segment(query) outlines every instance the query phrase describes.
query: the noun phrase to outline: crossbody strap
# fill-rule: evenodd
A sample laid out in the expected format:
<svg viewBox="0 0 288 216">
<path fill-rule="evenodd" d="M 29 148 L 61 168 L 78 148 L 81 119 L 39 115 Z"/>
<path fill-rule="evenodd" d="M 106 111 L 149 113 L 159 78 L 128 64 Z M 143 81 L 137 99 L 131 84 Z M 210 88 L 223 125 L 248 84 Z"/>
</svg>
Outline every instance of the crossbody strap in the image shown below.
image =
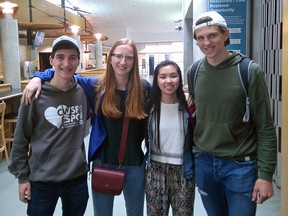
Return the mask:
<svg viewBox="0 0 288 216">
<path fill-rule="evenodd" d="M 189 90 L 190 96 L 191 94 L 193 101 L 195 98 L 194 90 L 196 82 L 196 78 L 200 65 L 203 60 L 203 59 L 204 58 L 200 59 L 195 62 L 188 68 L 187 77 L 188 84 Z"/>
<path fill-rule="evenodd" d="M 129 118 L 125 116 L 124 119 L 123 124 L 121 137 L 120 146 L 118 157 L 119 167 L 121 166 L 124 161 L 125 149 L 126 151 L 126 145 L 128 133 L 129 122 Z"/>
</svg>

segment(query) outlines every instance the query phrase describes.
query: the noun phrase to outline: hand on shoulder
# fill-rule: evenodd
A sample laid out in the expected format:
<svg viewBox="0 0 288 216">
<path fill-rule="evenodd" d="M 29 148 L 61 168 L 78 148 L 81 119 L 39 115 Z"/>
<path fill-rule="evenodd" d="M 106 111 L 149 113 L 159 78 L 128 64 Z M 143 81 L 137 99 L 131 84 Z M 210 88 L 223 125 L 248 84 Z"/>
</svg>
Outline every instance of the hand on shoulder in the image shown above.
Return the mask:
<svg viewBox="0 0 288 216">
<path fill-rule="evenodd" d="M 32 97 L 35 93 L 35 97 L 37 100 L 39 96 L 41 91 L 41 79 L 38 77 L 34 77 L 27 85 L 23 91 L 21 99 L 21 103 L 30 104 L 32 100 Z"/>
</svg>

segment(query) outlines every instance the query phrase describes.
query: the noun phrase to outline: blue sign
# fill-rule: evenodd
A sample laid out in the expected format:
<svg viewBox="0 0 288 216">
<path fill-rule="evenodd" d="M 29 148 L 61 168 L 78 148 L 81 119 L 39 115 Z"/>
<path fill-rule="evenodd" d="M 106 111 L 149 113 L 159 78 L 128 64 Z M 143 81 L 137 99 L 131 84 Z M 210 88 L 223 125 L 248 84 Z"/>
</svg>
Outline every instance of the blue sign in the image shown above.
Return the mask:
<svg viewBox="0 0 288 216">
<path fill-rule="evenodd" d="M 247 0 L 209 0 L 209 11 L 215 11 L 222 15 L 226 21 L 230 32 L 230 46 L 229 44 L 226 49 L 233 50 L 243 53 L 243 54 L 248 55 L 247 50 L 247 36 L 248 38 L 247 29 Z"/>
</svg>

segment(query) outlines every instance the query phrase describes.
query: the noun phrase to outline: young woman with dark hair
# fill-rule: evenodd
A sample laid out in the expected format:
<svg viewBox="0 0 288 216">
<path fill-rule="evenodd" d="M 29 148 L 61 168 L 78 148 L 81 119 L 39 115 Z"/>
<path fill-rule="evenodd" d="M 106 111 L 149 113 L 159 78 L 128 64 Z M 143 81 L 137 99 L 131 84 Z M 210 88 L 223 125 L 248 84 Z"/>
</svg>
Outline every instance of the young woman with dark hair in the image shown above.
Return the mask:
<svg viewBox="0 0 288 216">
<path fill-rule="evenodd" d="M 193 215 L 194 197 L 195 188 L 194 181 L 194 157 L 192 151 L 192 140 L 191 138 L 192 130 L 188 107 L 183 89 L 181 70 L 175 62 L 167 60 L 159 63 L 155 69 L 153 83 L 152 93 L 149 105 L 150 114 L 148 124 L 148 132 L 149 142 L 147 162 L 146 183 L 145 191 L 146 190 L 147 216 L 157 215 L 162 216 L 168 215 L 170 205 L 172 208 L 173 215 Z"/>
</svg>

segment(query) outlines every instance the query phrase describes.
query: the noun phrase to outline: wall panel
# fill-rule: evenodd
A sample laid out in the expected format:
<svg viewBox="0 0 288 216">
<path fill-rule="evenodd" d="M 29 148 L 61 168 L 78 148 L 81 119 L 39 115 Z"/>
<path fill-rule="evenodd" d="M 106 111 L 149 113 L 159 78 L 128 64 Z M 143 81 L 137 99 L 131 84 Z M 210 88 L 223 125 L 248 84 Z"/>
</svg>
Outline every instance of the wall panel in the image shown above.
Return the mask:
<svg viewBox="0 0 288 216">
<path fill-rule="evenodd" d="M 262 28 L 261 32 L 263 32 L 261 40 L 261 60 L 260 64 L 264 70 L 267 82 L 268 89 L 270 94 L 271 110 L 275 125 L 276 131 L 278 138 L 277 148 L 278 152 L 277 168 L 275 174 L 275 180 L 276 184 L 280 187 L 281 183 L 281 138 L 279 137 L 281 134 L 282 126 L 280 117 L 282 116 L 281 102 L 282 100 L 281 94 L 282 80 L 282 36 L 282 17 L 281 15 L 282 5 L 279 0 L 262 0 L 261 12 Z"/>
<path fill-rule="evenodd" d="M 283 31 L 282 35 L 283 41 L 282 39 L 283 47 L 283 57 L 284 61 L 282 63 L 282 68 L 284 69 L 282 72 L 282 96 L 283 94 L 282 101 L 282 128 L 281 139 L 282 143 L 281 148 L 282 156 L 281 179 L 281 216 L 288 216 L 288 207 L 287 203 L 288 197 L 288 188 L 287 184 L 288 180 L 288 171 L 287 167 L 288 163 L 288 72 L 287 67 L 288 69 L 288 63 L 287 59 L 288 55 L 288 0 L 282 0 L 283 6 L 281 11 L 281 15 L 283 12 Z"/>
</svg>

